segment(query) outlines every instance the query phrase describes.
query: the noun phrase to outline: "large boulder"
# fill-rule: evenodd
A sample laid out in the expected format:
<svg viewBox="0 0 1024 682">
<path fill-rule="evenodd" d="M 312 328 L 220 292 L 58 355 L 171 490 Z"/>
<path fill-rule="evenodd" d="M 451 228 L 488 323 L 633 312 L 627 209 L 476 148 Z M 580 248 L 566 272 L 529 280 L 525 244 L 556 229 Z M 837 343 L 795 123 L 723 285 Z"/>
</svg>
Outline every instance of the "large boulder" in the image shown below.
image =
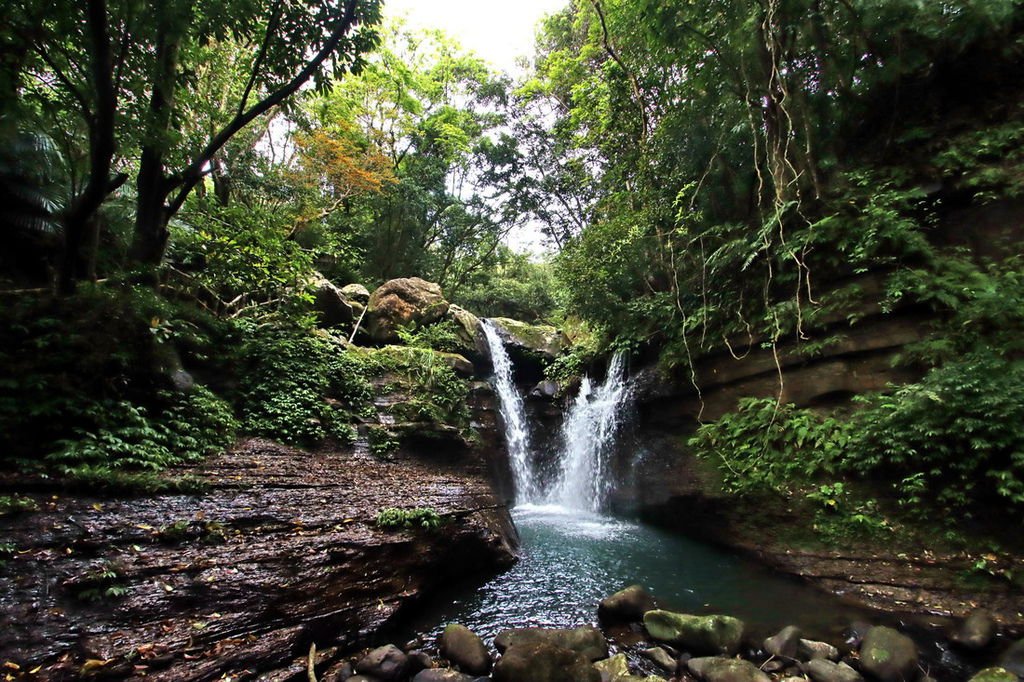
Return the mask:
<svg viewBox="0 0 1024 682">
<path fill-rule="evenodd" d="M 403 327 L 428 325 L 441 320 L 449 310 L 449 303 L 444 299 L 440 286 L 416 277 L 395 279 L 384 283 L 373 292 L 368 302 L 368 332 L 375 341 L 387 343 L 399 340 L 398 330 Z"/>
<path fill-rule="evenodd" d="M 918 650 L 913 640 L 892 628 L 877 625 L 869 630 L 861 646 L 860 657 L 862 668 L 873 677 L 884 682 L 902 682 L 916 678 L 918 663 Z"/>
<path fill-rule="evenodd" d="M 1009 671 L 1023 678 L 1024 678 L 1024 638 L 1012 644 L 1002 655 L 999 660 L 999 665 Z"/>
<path fill-rule="evenodd" d="M 804 666 L 804 670 L 813 682 L 863 682 L 863 677 L 854 669 L 845 663 L 836 663 L 820 657 L 811 661 Z"/>
<path fill-rule="evenodd" d="M 986 649 L 992 642 L 996 634 L 997 626 L 992 614 L 983 608 L 971 612 L 968 616 L 959 626 L 953 634 L 951 638 L 953 642 L 967 649 L 974 650 Z"/>
<path fill-rule="evenodd" d="M 501 653 L 514 646 L 525 644 L 543 643 L 571 650 L 581 654 L 590 662 L 608 657 L 608 644 L 600 630 L 591 626 L 581 626 L 576 628 L 557 629 L 541 628 L 519 628 L 500 631 L 494 640 L 494 645 Z"/>
<path fill-rule="evenodd" d="M 631 585 L 601 600 L 598 606 L 598 617 L 601 622 L 608 623 L 638 622 L 642 620 L 645 613 L 655 609 L 655 603 L 650 594 L 641 585 Z"/>
<path fill-rule="evenodd" d="M 371 651 L 357 662 L 355 668 L 358 673 L 387 682 L 404 679 L 408 666 L 408 657 L 396 646 L 389 644 Z"/>
<path fill-rule="evenodd" d="M 708 682 L 771 682 L 771 678 L 750 662 L 740 659 L 720 657 L 691 658 L 687 663 L 687 667 L 691 673 L 699 679 Z"/>
<path fill-rule="evenodd" d="M 311 287 L 313 295 L 313 310 L 318 316 L 320 325 L 324 327 L 332 327 L 350 324 L 354 318 L 353 306 L 342 290 L 319 273 L 315 273 L 311 282 Z"/>
<path fill-rule="evenodd" d="M 600 674 L 602 682 L 664 682 L 664 678 L 656 676 L 649 676 L 635 675 L 631 673 L 628 668 L 628 663 L 625 654 L 620 654 L 593 664 Z"/>
<path fill-rule="evenodd" d="M 499 336 L 511 354 L 522 356 L 531 357 L 546 363 L 554 360 L 569 344 L 567 337 L 557 328 L 547 325 L 533 325 L 508 318 L 488 318 L 497 330 Z"/>
<path fill-rule="evenodd" d="M 457 666 L 462 671 L 476 675 L 485 675 L 491 671 L 492 661 L 490 653 L 479 636 L 463 625 L 457 624 L 448 624 L 439 638 L 439 649 L 442 656 Z"/>
<path fill-rule="evenodd" d="M 493 682 L 601 682 L 601 675 L 588 658 L 579 652 L 545 642 L 533 640 L 520 642 L 508 647 L 495 666 L 492 675 Z"/>
<path fill-rule="evenodd" d="M 649 634 L 655 639 L 667 643 L 692 654 L 701 655 L 712 655 L 717 654 L 734 655 L 738 650 L 742 642 L 745 626 L 741 620 L 729 616 L 719 615 L 702 616 L 677 613 L 663 610 L 653 610 L 644 614 L 643 623 Z"/>
</svg>

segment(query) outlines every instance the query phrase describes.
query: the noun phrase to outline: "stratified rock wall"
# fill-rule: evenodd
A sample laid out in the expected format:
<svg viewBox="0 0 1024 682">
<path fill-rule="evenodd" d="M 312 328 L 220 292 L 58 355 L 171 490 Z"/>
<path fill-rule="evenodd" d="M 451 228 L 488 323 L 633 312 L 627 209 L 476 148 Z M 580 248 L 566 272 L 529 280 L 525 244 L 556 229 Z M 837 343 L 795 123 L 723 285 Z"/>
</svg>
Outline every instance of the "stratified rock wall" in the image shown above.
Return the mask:
<svg viewBox="0 0 1024 682">
<path fill-rule="evenodd" d="M 90 496 L 35 495 L 42 510 L 0 520 L 0 534 L 18 550 L 0 573 L 0 649 L 3 659 L 21 663 L 26 670 L 40 664 L 45 679 L 77 679 L 84 664 L 118 677 L 145 672 L 152 680 L 215 680 L 223 674 L 269 669 L 286 663 L 311 645 L 350 647 L 391 620 L 406 605 L 435 588 L 512 564 L 518 540 L 506 508 L 492 491 L 490 466 L 478 450 L 442 453 L 398 452 L 385 462 L 357 449 L 331 449 L 310 453 L 261 440 L 249 440 L 192 471 L 210 485 L 205 494 L 113 499 Z M 386 507 L 429 507 L 448 520 L 441 528 L 386 531 L 375 526 L 376 513 Z"/>
</svg>

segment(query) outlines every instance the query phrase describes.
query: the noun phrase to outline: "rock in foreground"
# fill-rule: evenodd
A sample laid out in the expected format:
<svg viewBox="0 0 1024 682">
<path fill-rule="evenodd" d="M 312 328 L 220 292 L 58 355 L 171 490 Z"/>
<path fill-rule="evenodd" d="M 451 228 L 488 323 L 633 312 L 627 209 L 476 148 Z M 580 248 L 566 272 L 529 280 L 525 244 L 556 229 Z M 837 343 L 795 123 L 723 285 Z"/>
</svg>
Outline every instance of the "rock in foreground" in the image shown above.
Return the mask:
<svg viewBox="0 0 1024 682">
<path fill-rule="evenodd" d="M 702 616 L 683 614 L 662 610 L 654 610 L 646 613 L 643 619 L 644 625 L 650 635 L 655 639 L 675 646 L 689 653 L 697 655 L 714 655 L 718 654 L 733 655 L 738 651 L 744 634 L 744 623 L 740 620 L 729 616 L 719 615 Z"/>
</svg>

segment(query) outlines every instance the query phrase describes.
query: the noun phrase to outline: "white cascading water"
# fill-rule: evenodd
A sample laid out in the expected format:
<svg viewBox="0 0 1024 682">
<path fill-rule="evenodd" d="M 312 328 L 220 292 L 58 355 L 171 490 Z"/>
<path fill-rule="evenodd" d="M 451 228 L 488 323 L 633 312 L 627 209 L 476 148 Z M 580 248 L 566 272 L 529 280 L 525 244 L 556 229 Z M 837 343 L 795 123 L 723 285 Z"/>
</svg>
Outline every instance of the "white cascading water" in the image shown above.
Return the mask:
<svg viewBox="0 0 1024 682">
<path fill-rule="evenodd" d="M 626 380 L 624 355 L 620 353 L 614 356 L 605 381 L 595 387 L 589 377 L 584 377 L 578 395 L 566 414 L 562 430 L 564 450 L 560 453 L 558 477 L 547 495 L 547 502 L 573 509 L 597 512 L 602 508 L 613 483 L 610 467 L 615 438 L 625 413 L 625 403 L 629 398 L 629 386 Z"/>
<path fill-rule="evenodd" d="M 482 325 L 493 365 L 495 389 L 498 393 L 500 408 L 516 493 L 516 502 L 520 504 L 535 501 L 537 489 L 531 456 L 529 432 L 522 397 L 514 384 L 512 362 L 494 325 L 485 319 Z"/>
</svg>

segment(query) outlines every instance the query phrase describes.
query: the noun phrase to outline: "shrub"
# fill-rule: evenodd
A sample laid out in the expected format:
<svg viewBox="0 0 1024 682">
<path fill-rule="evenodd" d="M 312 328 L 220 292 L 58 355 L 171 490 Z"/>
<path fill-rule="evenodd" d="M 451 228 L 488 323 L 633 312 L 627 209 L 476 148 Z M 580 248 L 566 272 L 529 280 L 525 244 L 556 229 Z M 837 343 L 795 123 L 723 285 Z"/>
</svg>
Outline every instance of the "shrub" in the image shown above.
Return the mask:
<svg viewBox="0 0 1024 682">
<path fill-rule="evenodd" d="M 386 530 L 419 528 L 431 531 L 436 530 L 441 527 L 443 521 L 439 514 L 432 508 L 422 508 L 402 509 L 393 507 L 380 510 L 376 517 L 375 522 L 378 527 Z"/>
</svg>

